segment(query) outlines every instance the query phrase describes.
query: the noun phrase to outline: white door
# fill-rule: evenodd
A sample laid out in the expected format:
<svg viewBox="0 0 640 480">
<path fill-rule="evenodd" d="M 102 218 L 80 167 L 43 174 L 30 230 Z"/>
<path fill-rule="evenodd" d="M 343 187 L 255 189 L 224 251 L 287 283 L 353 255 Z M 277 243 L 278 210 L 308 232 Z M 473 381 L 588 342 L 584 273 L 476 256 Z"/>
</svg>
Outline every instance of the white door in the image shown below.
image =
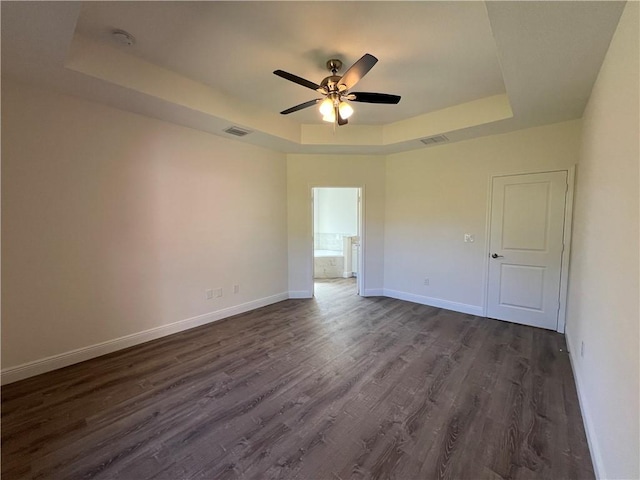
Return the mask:
<svg viewBox="0 0 640 480">
<path fill-rule="evenodd" d="M 493 181 L 491 210 L 487 316 L 489 317 L 532 326 L 556 330 L 558 321 L 560 284 L 563 247 L 565 202 L 567 187 L 567 171 L 495 177 Z"/>
</svg>

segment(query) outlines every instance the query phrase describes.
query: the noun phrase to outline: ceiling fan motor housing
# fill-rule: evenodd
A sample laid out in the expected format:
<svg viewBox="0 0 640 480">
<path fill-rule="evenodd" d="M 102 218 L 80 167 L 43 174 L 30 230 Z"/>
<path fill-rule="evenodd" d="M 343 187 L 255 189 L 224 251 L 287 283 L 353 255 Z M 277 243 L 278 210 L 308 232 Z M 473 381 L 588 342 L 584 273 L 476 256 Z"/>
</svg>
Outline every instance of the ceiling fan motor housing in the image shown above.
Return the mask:
<svg viewBox="0 0 640 480">
<path fill-rule="evenodd" d="M 342 77 L 335 75 L 331 75 L 322 80 L 321 87 L 328 93 L 338 92 L 339 88 L 338 83 Z"/>
</svg>

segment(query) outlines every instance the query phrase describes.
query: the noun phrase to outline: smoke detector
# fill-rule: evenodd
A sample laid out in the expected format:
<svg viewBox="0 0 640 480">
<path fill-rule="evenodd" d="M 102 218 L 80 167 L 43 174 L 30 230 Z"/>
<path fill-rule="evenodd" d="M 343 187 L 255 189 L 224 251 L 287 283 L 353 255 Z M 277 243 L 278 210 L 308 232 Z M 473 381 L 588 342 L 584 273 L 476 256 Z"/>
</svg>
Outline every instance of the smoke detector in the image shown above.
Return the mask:
<svg viewBox="0 0 640 480">
<path fill-rule="evenodd" d="M 123 30 L 116 29 L 111 32 L 112 39 L 117 43 L 121 45 L 128 46 L 133 46 L 135 43 L 135 38 L 129 33 Z"/>
</svg>

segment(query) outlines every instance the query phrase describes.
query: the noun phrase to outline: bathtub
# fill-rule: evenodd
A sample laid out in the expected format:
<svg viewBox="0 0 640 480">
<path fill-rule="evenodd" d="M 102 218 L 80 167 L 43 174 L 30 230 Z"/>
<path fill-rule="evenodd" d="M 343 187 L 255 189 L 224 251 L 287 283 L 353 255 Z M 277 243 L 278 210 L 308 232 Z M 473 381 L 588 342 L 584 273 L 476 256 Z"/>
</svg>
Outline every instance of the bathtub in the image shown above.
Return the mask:
<svg viewBox="0 0 640 480">
<path fill-rule="evenodd" d="M 322 257 L 343 257 L 343 255 L 342 251 L 326 250 L 314 250 L 314 256 L 315 258 Z"/>
<path fill-rule="evenodd" d="M 344 262 L 344 257 L 342 251 L 326 250 L 314 250 L 314 278 L 343 278 Z"/>
</svg>

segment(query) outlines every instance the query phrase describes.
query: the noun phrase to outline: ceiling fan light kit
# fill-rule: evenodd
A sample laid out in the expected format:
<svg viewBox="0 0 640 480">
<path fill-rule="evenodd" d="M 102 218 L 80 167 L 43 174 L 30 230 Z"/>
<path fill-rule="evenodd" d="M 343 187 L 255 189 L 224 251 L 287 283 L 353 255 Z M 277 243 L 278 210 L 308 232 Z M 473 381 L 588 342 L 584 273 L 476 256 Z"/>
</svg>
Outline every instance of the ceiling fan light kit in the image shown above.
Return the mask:
<svg viewBox="0 0 640 480">
<path fill-rule="evenodd" d="M 339 113 L 342 118 L 347 119 L 352 115 L 354 111 L 350 104 L 344 101 L 342 101 L 339 105 Z"/>
<path fill-rule="evenodd" d="M 324 116 L 327 116 L 331 114 L 334 110 L 334 106 L 333 101 L 331 98 L 327 97 L 320 103 L 320 107 L 319 109 L 320 113 Z"/>
<path fill-rule="evenodd" d="M 337 74 L 342 66 L 342 61 L 335 59 L 330 59 L 326 64 L 327 68 L 332 73 L 318 84 L 282 70 L 272 72 L 276 75 L 305 87 L 315 90 L 325 98 L 314 99 L 284 110 L 281 114 L 286 115 L 320 103 L 319 110 L 324 121 L 340 125 L 348 124 L 348 119 L 354 112 L 353 107 L 346 101 L 383 104 L 398 104 L 401 98 L 397 95 L 363 92 L 348 92 L 352 87 L 366 75 L 377 62 L 377 58 L 370 54 L 365 54 L 356 62 L 341 77 Z"/>
<path fill-rule="evenodd" d="M 323 117 L 323 120 L 327 122 L 334 123 L 336 119 L 335 109 L 338 108 L 338 113 L 341 118 L 346 120 L 353 114 L 354 110 L 346 101 L 340 100 L 339 96 L 333 94 L 328 96 L 322 101 L 321 101 L 319 110 Z"/>
</svg>

